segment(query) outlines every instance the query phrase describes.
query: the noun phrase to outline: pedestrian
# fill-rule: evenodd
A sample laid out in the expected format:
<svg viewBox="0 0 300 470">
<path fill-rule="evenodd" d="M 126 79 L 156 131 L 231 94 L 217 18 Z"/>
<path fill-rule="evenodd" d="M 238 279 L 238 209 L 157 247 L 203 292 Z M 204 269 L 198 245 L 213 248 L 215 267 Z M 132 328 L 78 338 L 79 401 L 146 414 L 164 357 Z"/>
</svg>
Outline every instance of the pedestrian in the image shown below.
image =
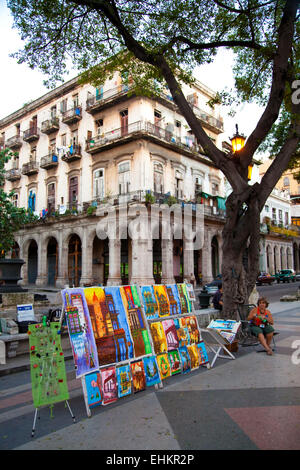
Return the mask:
<svg viewBox="0 0 300 470">
<path fill-rule="evenodd" d="M 253 308 L 250 312 L 247 319 L 250 321 L 250 327 L 251 331 L 258 339 L 266 351 L 268 355 L 273 355 L 272 349 L 270 346 L 273 337 L 274 331 L 273 325 L 274 321 L 272 316 L 270 312 L 267 308 L 269 304 L 266 298 L 260 297 L 257 303 L 257 307 Z"/>
<path fill-rule="evenodd" d="M 222 301 L 223 295 L 223 291 L 222 284 L 220 284 L 216 293 L 214 294 L 213 299 L 213 304 L 215 309 L 222 311 L 223 305 L 223 299 Z"/>
</svg>

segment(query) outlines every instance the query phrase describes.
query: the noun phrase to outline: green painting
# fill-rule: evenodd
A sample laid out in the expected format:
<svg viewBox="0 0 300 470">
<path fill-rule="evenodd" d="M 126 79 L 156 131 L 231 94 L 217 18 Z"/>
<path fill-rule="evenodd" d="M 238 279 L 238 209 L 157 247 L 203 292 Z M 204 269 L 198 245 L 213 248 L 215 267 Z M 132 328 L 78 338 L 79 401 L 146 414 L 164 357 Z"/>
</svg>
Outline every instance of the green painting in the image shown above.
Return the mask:
<svg viewBox="0 0 300 470">
<path fill-rule="evenodd" d="M 66 371 L 65 366 L 64 357 L 61 344 L 60 327 L 59 323 L 53 322 L 48 326 L 41 323 L 30 325 L 28 330 L 29 340 L 30 365 L 33 401 L 36 408 L 46 405 L 53 404 L 57 402 L 68 400 L 69 396 L 67 385 Z"/>
</svg>

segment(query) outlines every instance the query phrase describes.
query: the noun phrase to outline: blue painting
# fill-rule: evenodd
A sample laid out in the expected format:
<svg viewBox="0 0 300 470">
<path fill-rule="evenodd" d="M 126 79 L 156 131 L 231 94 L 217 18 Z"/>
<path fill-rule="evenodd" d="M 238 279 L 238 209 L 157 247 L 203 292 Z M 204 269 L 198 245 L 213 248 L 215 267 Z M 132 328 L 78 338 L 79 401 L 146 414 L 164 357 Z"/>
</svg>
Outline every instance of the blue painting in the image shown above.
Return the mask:
<svg viewBox="0 0 300 470">
<path fill-rule="evenodd" d="M 179 352 L 181 360 L 183 374 L 187 373 L 191 371 L 191 360 L 186 346 L 181 346 L 183 347 L 179 347 Z"/>
<path fill-rule="evenodd" d="M 100 373 L 98 372 L 94 372 L 85 376 L 85 383 L 86 387 L 87 397 L 88 407 L 92 408 L 96 406 L 101 405 L 102 401 L 101 390 L 101 384 Z"/>
<path fill-rule="evenodd" d="M 143 358 L 145 374 L 146 378 L 146 385 L 148 386 L 152 386 L 161 382 L 157 361 L 155 356 L 151 356 L 149 357 L 145 357 Z"/>
<path fill-rule="evenodd" d="M 159 309 L 154 292 L 153 286 L 141 286 L 141 291 L 144 308 L 145 313 L 147 320 L 149 320 L 159 318 Z"/>
<path fill-rule="evenodd" d="M 198 349 L 199 358 L 200 362 L 200 366 L 201 365 L 208 363 L 209 361 L 206 348 L 204 342 L 202 341 L 196 345 Z"/>
<path fill-rule="evenodd" d="M 169 284 L 171 285 L 166 285 L 166 288 L 169 300 L 170 306 L 170 314 L 173 315 L 177 315 L 181 314 L 181 305 L 179 296 L 177 286 L 176 284 Z"/>
<path fill-rule="evenodd" d="M 127 365 L 123 365 L 116 368 L 117 381 L 118 389 L 118 397 L 121 398 L 131 394 L 132 389 L 131 384 L 131 373 L 129 364 L 125 364 Z"/>
</svg>

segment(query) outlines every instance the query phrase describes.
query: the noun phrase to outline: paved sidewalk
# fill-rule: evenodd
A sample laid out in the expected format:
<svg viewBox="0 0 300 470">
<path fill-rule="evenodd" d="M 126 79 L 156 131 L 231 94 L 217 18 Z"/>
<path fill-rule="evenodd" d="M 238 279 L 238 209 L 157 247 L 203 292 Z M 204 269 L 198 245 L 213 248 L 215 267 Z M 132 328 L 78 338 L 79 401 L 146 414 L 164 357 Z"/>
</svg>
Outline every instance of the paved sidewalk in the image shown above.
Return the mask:
<svg viewBox="0 0 300 470">
<path fill-rule="evenodd" d="M 273 356 L 255 352 L 260 348 L 239 348 L 235 360 L 218 359 L 212 369 L 201 368 L 188 374 L 172 377 L 164 381 L 163 388 L 157 391 L 153 388 L 119 400 L 113 404 L 92 409 L 92 418 L 87 418 L 80 381 L 75 379 L 72 370 L 72 360 L 67 361 L 68 381 L 70 396 L 69 403 L 76 417 L 76 423 L 72 422 L 71 416 L 62 402 L 54 406 L 54 418 L 50 419 L 49 407 L 41 408 L 35 439 L 30 437 L 34 409 L 32 403 L 30 381 L 13 389 L 2 388 L 0 395 L 0 449 L 12 448 L 18 450 L 72 450 L 76 449 L 95 450 L 168 450 L 172 451 L 212 449 L 241 449 L 300 450 L 300 364 L 293 363 L 294 342 L 300 340 L 300 302 L 287 303 L 279 302 L 270 305 L 270 310 L 274 313 L 276 328 L 280 333 L 276 341 L 277 349 Z M 3 435 L 12 442 L 8 448 Z"/>
</svg>

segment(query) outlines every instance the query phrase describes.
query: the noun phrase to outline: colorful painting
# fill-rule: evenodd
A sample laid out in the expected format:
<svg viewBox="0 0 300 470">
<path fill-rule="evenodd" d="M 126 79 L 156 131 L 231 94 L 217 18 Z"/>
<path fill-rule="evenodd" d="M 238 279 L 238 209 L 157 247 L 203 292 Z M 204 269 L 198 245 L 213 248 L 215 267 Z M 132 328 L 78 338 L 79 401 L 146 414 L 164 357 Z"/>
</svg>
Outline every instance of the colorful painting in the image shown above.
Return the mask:
<svg viewBox="0 0 300 470">
<path fill-rule="evenodd" d="M 45 326 L 41 323 L 37 324 L 29 325 L 28 332 L 29 338 L 30 368 L 32 387 L 33 403 L 36 408 L 44 405 L 53 404 L 61 401 L 68 400 L 69 396 L 68 390 L 64 357 L 61 344 L 60 325 L 56 322 L 52 322 L 49 326 Z"/>
<path fill-rule="evenodd" d="M 184 284 L 186 285 L 186 289 L 188 297 L 190 301 L 194 301 L 196 300 L 194 290 L 193 284 L 189 283 Z"/>
<path fill-rule="evenodd" d="M 151 346 L 145 320 L 143 314 L 142 307 L 137 290 L 137 286 L 123 286 L 125 287 L 120 287 L 120 291 L 128 322 L 134 346 L 134 353 L 135 357 L 143 356 L 152 353 Z"/>
<path fill-rule="evenodd" d="M 171 369 L 171 376 L 181 373 L 181 365 L 179 352 L 178 350 L 174 350 L 169 352 L 168 351 L 168 356 Z"/>
<path fill-rule="evenodd" d="M 153 386 L 161 382 L 157 361 L 155 356 L 149 356 L 143 358 L 144 368 L 146 380 L 146 385 L 149 386 Z"/>
<path fill-rule="evenodd" d="M 163 320 L 162 323 L 165 335 L 167 342 L 168 351 L 176 349 L 179 347 L 179 340 L 178 340 L 176 328 L 173 319 L 169 319 L 167 320 Z"/>
<path fill-rule="evenodd" d="M 85 383 L 87 395 L 87 399 L 88 405 L 91 408 L 102 404 L 101 387 L 101 381 L 100 372 L 98 371 L 99 372 L 94 372 L 85 376 Z"/>
<path fill-rule="evenodd" d="M 85 288 L 84 292 L 88 308 L 95 339 L 98 360 L 100 365 L 106 365 L 130 359 L 134 357 L 133 341 L 132 340 L 128 323 L 119 288 L 117 287 L 92 287 L 90 288 Z"/>
<path fill-rule="evenodd" d="M 116 368 L 114 367 L 110 367 L 105 369 L 101 369 L 101 387 L 103 400 L 101 404 L 106 405 L 116 401 L 118 398 L 118 392 L 116 374 Z"/>
<path fill-rule="evenodd" d="M 192 345 L 188 345 L 187 347 L 191 361 L 191 370 L 198 369 L 200 365 L 200 363 L 197 346 L 198 345 L 194 344 Z"/>
<path fill-rule="evenodd" d="M 183 374 L 187 373 L 191 371 L 191 361 L 187 347 L 188 346 L 184 346 L 179 348 L 179 352 L 182 366 L 182 370 Z"/>
<path fill-rule="evenodd" d="M 116 369 L 118 388 L 118 397 L 121 398 L 131 394 L 132 389 L 131 384 L 131 370 L 129 364 L 128 364 L 117 367 Z"/>
<path fill-rule="evenodd" d="M 181 314 L 181 306 L 177 288 L 176 284 L 169 284 L 171 285 L 166 285 L 166 288 L 168 296 L 170 308 L 170 315 L 177 315 Z"/>
<path fill-rule="evenodd" d="M 177 284 L 177 288 L 180 302 L 181 309 L 181 313 L 184 314 L 191 313 L 192 311 L 192 305 L 190 300 L 189 299 L 188 294 L 186 289 L 186 285 L 183 283 L 179 284 Z"/>
<path fill-rule="evenodd" d="M 217 319 L 211 321 L 207 328 L 221 330 L 225 330 L 234 334 L 236 334 L 242 322 L 238 322 L 234 320 L 229 320 Z"/>
<path fill-rule="evenodd" d="M 205 344 L 202 340 L 201 342 L 197 344 L 200 365 L 201 365 L 205 364 L 209 362 L 207 351 L 205 345 Z"/>
<path fill-rule="evenodd" d="M 167 291 L 165 286 L 163 285 L 154 285 L 153 287 L 155 296 L 158 304 L 159 312 L 159 317 L 168 316 L 170 315 L 170 306 Z"/>
<path fill-rule="evenodd" d="M 146 379 L 143 360 L 139 360 L 141 361 L 135 361 L 130 364 L 133 382 L 133 387 L 134 393 L 137 393 L 146 389 Z"/>
<path fill-rule="evenodd" d="M 159 368 L 161 379 L 163 380 L 171 376 L 171 369 L 168 357 L 168 354 L 165 353 L 157 355 L 157 363 Z"/>
<path fill-rule="evenodd" d="M 197 320 L 195 316 L 188 316 L 190 317 L 181 318 L 180 321 L 184 324 L 185 322 L 185 325 L 188 329 L 190 341 L 190 344 L 198 343 L 201 339 L 201 338 L 197 323 Z"/>
<path fill-rule="evenodd" d="M 174 319 L 174 322 L 177 333 L 177 335 L 179 343 L 179 347 L 184 346 L 188 346 L 186 345 L 190 344 L 190 339 L 188 329 L 186 325 L 186 321 L 182 322 L 182 318 L 178 319 Z"/>
<path fill-rule="evenodd" d="M 83 289 L 77 288 L 72 289 L 66 289 L 62 291 L 62 295 L 69 334 L 73 355 L 76 373 L 77 378 L 99 369 L 98 355 L 89 312 Z"/>
<path fill-rule="evenodd" d="M 143 301 L 144 309 L 147 320 L 151 320 L 154 319 L 159 318 L 159 310 L 158 306 L 154 292 L 153 286 L 141 286 L 141 293 Z"/>
<path fill-rule="evenodd" d="M 153 341 L 154 349 L 155 353 L 158 354 L 165 352 L 167 352 L 168 349 L 167 342 L 162 324 L 161 322 L 154 322 L 150 324 L 150 329 Z"/>
</svg>

